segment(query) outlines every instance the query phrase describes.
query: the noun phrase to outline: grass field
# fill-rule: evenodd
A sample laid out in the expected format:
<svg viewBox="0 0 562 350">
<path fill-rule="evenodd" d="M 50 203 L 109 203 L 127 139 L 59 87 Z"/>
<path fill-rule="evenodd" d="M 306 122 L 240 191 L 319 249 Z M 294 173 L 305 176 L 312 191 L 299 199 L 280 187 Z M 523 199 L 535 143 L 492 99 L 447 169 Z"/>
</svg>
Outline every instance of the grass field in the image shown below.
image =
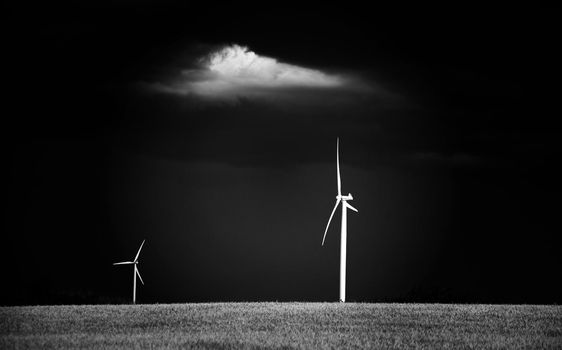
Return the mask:
<svg viewBox="0 0 562 350">
<path fill-rule="evenodd" d="M 0 348 L 163 348 L 308 348 L 510 348 L 562 348 L 562 306 L 409 304 L 307 303 L 214 303 L 210 304 L 114 305 L 11 307 L 0 307 Z"/>
</svg>

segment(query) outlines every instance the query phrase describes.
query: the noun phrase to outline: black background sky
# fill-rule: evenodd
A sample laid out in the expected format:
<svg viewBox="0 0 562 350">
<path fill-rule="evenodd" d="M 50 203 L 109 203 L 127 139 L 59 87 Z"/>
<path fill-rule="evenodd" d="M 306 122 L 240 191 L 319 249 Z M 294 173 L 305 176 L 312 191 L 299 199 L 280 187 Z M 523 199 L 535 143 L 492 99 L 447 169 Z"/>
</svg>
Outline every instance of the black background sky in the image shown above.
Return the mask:
<svg viewBox="0 0 562 350">
<path fill-rule="evenodd" d="M 352 192 L 358 213 L 348 213 L 348 299 L 358 301 L 404 300 L 521 303 L 562 303 L 560 127 L 560 12 L 557 8 L 468 6 L 440 7 L 379 6 L 284 3 L 194 5 L 183 2 L 106 2 L 8 5 L 2 16 L 3 78 L 2 124 L 5 173 L 1 304 L 129 301 L 132 285 L 130 268 L 112 266 L 112 262 L 132 259 L 142 239 L 146 239 L 139 268 L 146 285 L 138 287 L 139 302 L 176 302 L 266 300 L 338 300 L 339 249 L 339 215 L 335 218 L 324 248 L 319 244 L 336 195 L 335 140 L 341 138 L 343 192 Z M 367 94 L 288 91 L 300 102 L 283 104 L 244 97 L 233 103 L 200 101 L 196 98 L 146 92 L 142 87 L 178 75 L 209 49 L 232 43 L 245 45 L 258 54 L 305 67 L 353 75 L 376 91 Z"/>
</svg>

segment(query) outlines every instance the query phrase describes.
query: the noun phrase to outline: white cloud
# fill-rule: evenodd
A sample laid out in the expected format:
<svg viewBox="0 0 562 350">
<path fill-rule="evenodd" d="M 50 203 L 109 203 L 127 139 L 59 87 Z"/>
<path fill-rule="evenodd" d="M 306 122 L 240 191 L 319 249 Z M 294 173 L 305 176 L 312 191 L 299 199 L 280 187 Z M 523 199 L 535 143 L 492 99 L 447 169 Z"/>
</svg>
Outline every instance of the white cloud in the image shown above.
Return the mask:
<svg viewBox="0 0 562 350">
<path fill-rule="evenodd" d="M 245 47 L 234 45 L 222 49 L 213 53 L 208 57 L 207 66 L 210 71 L 215 72 L 220 79 L 236 84 L 243 85 L 251 85 L 267 87 L 280 87 L 293 86 L 316 87 L 334 87 L 341 86 L 343 82 L 341 78 L 329 75 L 319 71 L 279 62 L 272 58 L 259 56 Z"/>
<path fill-rule="evenodd" d="M 177 77 L 171 82 L 153 84 L 152 88 L 161 92 L 183 95 L 197 96 L 209 99 L 234 100 L 241 98 L 288 99 L 298 99 L 298 94 L 293 93 L 297 89 L 308 90 L 306 95 L 310 97 L 310 91 L 325 90 L 351 89 L 359 86 L 358 82 L 346 76 L 330 74 L 318 70 L 280 62 L 273 58 L 261 56 L 251 51 L 246 47 L 231 44 L 211 53 L 199 60 L 200 67 L 183 71 L 181 77 Z"/>
</svg>

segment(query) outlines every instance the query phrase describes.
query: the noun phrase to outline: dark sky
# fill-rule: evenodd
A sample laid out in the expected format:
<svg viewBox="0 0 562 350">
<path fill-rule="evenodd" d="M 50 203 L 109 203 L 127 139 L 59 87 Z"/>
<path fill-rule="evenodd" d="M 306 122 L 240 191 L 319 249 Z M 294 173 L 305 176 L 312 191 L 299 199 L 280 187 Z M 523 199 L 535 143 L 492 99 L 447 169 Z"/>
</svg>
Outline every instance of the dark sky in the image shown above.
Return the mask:
<svg viewBox="0 0 562 350">
<path fill-rule="evenodd" d="M 320 241 L 337 193 L 335 162 L 336 137 L 340 136 L 343 192 L 352 192 L 358 213 L 348 213 L 348 299 L 358 301 L 404 300 L 521 303 L 562 303 L 562 283 L 560 130 L 560 10 L 546 7 L 394 7 L 347 5 L 305 6 L 300 2 L 195 6 L 182 2 L 104 2 L 8 5 L 2 16 L 3 85 L 2 128 L 5 171 L 1 304 L 128 301 L 132 286 L 130 267 L 112 266 L 113 262 L 132 259 L 144 238 L 140 270 L 146 285 L 138 287 L 139 302 L 167 302 L 289 300 L 338 300 L 340 216 L 335 217 L 323 248 Z M 230 44 L 242 45 L 259 55 L 347 80 L 341 87 L 235 87 L 227 99 L 166 91 L 167 87 L 213 80 L 199 58 Z"/>
</svg>

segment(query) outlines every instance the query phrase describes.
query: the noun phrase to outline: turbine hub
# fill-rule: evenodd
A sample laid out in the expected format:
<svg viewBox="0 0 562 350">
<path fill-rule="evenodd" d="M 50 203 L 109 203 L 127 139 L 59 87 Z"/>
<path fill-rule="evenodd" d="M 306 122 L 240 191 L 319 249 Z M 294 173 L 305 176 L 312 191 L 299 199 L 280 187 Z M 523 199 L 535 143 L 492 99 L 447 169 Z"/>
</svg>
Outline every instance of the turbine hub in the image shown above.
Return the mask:
<svg viewBox="0 0 562 350">
<path fill-rule="evenodd" d="M 353 200 L 353 197 L 351 193 L 350 193 L 346 196 L 347 195 L 343 195 L 339 196 L 341 195 L 336 196 L 336 198 L 344 201 L 348 201 Z"/>
</svg>

